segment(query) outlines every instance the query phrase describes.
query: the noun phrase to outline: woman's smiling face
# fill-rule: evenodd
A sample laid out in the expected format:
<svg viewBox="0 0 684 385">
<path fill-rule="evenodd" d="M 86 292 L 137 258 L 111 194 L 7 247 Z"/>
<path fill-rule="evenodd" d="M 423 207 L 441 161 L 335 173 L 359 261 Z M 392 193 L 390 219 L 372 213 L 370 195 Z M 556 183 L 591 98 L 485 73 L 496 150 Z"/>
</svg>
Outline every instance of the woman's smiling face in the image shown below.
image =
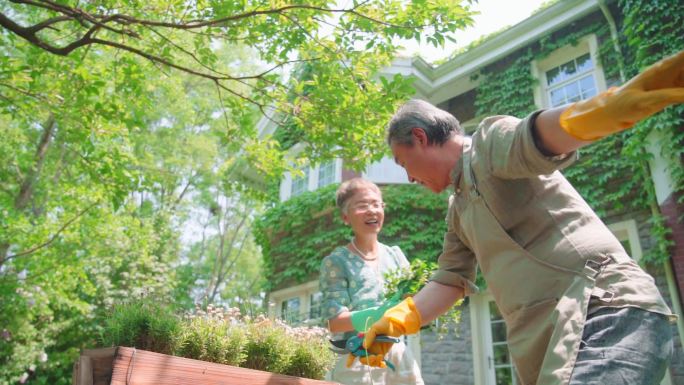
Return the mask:
<svg viewBox="0 0 684 385">
<path fill-rule="evenodd" d="M 362 188 L 356 192 L 349 200 L 346 207 L 346 211 L 342 215 L 344 221 L 350 224 L 355 234 L 378 234 L 382 228 L 384 220 L 384 205 L 381 194 L 374 189 L 368 188 Z"/>
</svg>

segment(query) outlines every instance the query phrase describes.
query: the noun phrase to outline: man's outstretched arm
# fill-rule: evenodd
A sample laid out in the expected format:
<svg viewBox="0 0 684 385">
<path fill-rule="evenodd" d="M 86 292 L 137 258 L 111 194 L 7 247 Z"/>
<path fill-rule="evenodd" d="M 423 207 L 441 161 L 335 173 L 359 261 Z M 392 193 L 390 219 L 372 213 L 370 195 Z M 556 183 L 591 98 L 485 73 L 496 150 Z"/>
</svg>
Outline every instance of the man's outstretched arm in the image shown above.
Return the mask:
<svg viewBox="0 0 684 385">
<path fill-rule="evenodd" d="M 677 54 L 661 60 L 637 75 L 621 87 L 614 87 L 592 98 L 564 106 L 544 111 L 538 115 L 534 126 L 537 143 L 541 151 L 551 155 L 566 154 L 613 133 L 628 129 L 638 122 L 656 113 L 673 104 L 684 103 L 684 50 Z"/>
</svg>

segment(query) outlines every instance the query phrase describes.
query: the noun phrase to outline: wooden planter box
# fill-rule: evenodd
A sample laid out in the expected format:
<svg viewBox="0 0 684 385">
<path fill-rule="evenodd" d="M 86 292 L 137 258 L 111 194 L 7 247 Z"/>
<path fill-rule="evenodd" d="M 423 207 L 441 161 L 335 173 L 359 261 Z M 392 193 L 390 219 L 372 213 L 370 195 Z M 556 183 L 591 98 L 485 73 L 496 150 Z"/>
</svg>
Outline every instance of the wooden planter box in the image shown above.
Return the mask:
<svg viewBox="0 0 684 385">
<path fill-rule="evenodd" d="M 73 377 L 73 385 L 296 385 L 335 385 L 333 383 L 277 374 L 261 371 L 172 356 L 126 347 L 107 348 L 84 350 L 74 366 Z"/>
</svg>

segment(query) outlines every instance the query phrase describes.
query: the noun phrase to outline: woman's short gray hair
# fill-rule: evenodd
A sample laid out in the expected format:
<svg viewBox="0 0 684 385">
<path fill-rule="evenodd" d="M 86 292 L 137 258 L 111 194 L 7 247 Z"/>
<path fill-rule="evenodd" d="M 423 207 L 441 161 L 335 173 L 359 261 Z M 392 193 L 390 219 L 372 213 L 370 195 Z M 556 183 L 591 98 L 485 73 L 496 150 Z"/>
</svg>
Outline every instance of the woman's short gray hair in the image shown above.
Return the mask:
<svg viewBox="0 0 684 385">
<path fill-rule="evenodd" d="M 387 141 L 390 145 L 394 143 L 412 145 L 413 139 L 411 130 L 414 128 L 420 128 L 424 130 L 427 136 L 428 144 L 442 144 L 455 134 L 462 135 L 463 132 L 458 121 L 453 115 L 446 111 L 440 109 L 425 101 L 415 99 L 407 102 L 399 108 L 390 121 L 387 134 Z"/>
<path fill-rule="evenodd" d="M 359 191 L 363 189 L 368 189 L 376 191 L 382 196 L 380 188 L 374 183 L 361 177 L 357 177 L 343 182 L 338 188 L 336 194 L 336 204 L 342 213 L 347 213 L 348 205 L 351 197 Z"/>
</svg>

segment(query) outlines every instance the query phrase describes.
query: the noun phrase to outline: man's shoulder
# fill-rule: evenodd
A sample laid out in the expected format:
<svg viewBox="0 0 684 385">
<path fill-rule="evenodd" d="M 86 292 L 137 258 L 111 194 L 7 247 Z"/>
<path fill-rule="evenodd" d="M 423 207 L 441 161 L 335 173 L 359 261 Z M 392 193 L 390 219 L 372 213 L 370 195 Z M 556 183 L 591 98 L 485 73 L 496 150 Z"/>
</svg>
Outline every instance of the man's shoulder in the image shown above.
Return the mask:
<svg viewBox="0 0 684 385">
<path fill-rule="evenodd" d="M 496 115 L 492 116 L 489 116 L 483 119 L 478 126 L 476 132 L 480 132 L 480 135 L 485 135 L 493 131 L 504 130 L 502 131 L 512 130 L 516 128 L 519 123 L 520 123 L 521 119 L 513 116 L 507 115 Z"/>
</svg>

